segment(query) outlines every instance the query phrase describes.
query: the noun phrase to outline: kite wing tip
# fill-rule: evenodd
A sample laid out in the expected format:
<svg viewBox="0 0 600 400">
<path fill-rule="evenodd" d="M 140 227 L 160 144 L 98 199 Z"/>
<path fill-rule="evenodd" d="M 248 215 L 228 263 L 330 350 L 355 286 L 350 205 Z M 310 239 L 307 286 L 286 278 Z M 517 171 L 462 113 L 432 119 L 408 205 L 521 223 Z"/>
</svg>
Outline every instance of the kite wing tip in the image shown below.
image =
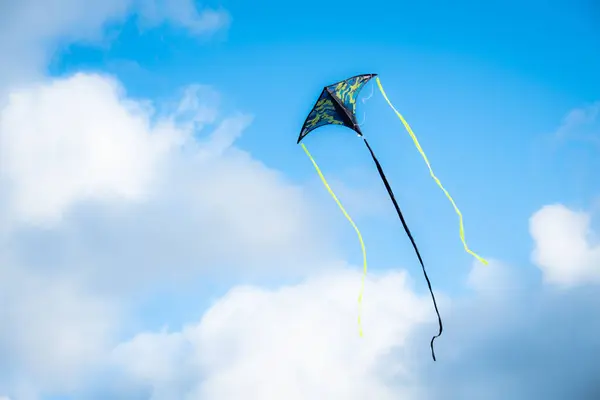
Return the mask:
<svg viewBox="0 0 600 400">
<path fill-rule="evenodd" d="M 297 144 L 301 144 L 299 143 L 306 137 L 307 133 L 304 132 L 305 126 L 306 125 L 304 125 L 299 135 L 297 140 Z"/>
</svg>

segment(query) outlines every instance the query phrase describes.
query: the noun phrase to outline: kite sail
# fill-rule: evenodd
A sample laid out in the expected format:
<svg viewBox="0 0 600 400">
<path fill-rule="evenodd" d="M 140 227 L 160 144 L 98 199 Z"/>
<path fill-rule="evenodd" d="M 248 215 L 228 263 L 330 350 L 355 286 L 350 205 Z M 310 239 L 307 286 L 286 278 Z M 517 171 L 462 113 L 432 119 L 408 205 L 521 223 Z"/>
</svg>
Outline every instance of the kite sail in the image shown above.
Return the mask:
<svg viewBox="0 0 600 400">
<path fill-rule="evenodd" d="M 464 233 L 463 216 L 450 195 L 433 172 L 431 166 L 414 133 L 404 118 L 394 107 L 384 91 L 377 74 L 361 74 L 324 87 L 318 99 L 306 119 L 303 125 L 297 141 L 301 146 L 311 161 L 324 185 L 356 232 L 360 243 L 363 257 L 363 274 L 361 288 L 358 300 L 359 304 L 359 314 L 358 319 L 359 333 L 362 337 L 361 312 L 362 300 L 367 269 L 367 261 L 365 245 L 360 231 L 331 188 L 316 162 L 302 141 L 310 132 L 324 125 L 339 125 L 347 127 L 355 131 L 364 142 L 373 160 L 398 216 L 415 252 L 422 269 L 432 300 L 438 320 L 439 330 L 438 334 L 432 337 L 430 344 L 433 359 L 435 362 L 434 340 L 443 333 L 443 325 L 437 304 L 423 260 L 418 248 L 380 163 L 373 150 L 364 136 L 356 119 L 356 101 L 360 91 L 371 79 L 375 78 L 379 89 L 388 104 L 392 108 L 403 124 L 428 167 L 431 176 L 444 193 L 451 203 L 459 218 L 459 232 L 461 240 L 466 251 L 482 263 L 487 264 L 485 260 L 470 250 L 466 243 Z"/>
</svg>

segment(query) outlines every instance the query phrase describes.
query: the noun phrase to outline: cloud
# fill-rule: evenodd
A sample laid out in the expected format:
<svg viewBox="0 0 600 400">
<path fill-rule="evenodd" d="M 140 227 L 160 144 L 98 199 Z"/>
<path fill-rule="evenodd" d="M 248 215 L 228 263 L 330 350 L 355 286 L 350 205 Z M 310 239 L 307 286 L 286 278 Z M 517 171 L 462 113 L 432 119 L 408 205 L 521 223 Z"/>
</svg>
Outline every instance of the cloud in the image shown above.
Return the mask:
<svg viewBox="0 0 600 400">
<path fill-rule="evenodd" d="M 248 114 L 219 115 L 216 92 L 207 87 L 195 85 L 183 91 L 183 99 L 167 112 L 156 110 L 151 102 L 130 100 L 114 78 L 92 74 L 78 74 L 29 86 L 13 91 L 5 108 L 0 111 L 0 185 L 2 196 L 0 200 L 0 303 L 8 305 L 0 310 L 0 391 L 18 399 L 35 400 L 39 393 L 69 393 L 85 384 L 102 365 L 116 339 L 129 305 L 143 297 L 142 290 L 164 290 L 172 280 L 182 283 L 210 273 L 226 276 L 234 267 L 243 275 L 255 270 L 275 277 L 293 273 L 294 268 L 317 269 L 326 257 L 327 242 L 322 240 L 318 217 L 302 190 L 233 145 L 252 119 Z"/>
<path fill-rule="evenodd" d="M 571 287 L 587 283 L 600 283 L 600 246 L 595 235 L 590 226 L 591 219 L 589 214 L 571 210 L 562 205 L 552 205 L 543 207 L 530 218 L 530 232 L 535 242 L 535 246 L 532 256 L 535 263 L 542 271 L 546 282 L 563 287 Z"/>
<path fill-rule="evenodd" d="M 100 43 L 106 39 L 106 24 L 121 22 L 134 12 L 148 29 L 164 23 L 181 27 L 194 35 L 205 35 L 226 27 L 229 19 L 225 10 L 197 9 L 192 1 L 165 1 L 160 3 L 148 0 L 90 2 L 78 0 L 26 0 L 17 2 L 0 2 L 0 53 L 4 56 L 0 68 L 0 241 L 0 395 L 0 399 L 39 400 L 42 393 L 70 392 L 92 378 L 97 367 L 114 344 L 128 299 L 98 289 L 90 269 L 108 267 L 94 257 L 100 248 L 71 247 L 80 244 L 79 230 L 87 232 L 88 245 L 99 242 L 92 225 L 84 226 L 87 218 L 76 215 L 78 208 L 87 208 L 89 220 L 100 220 L 128 205 L 133 208 L 146 203 L 160 177 L 161 166 L 172 159 L 172 151 L 182 151 L 181 138 L 215 119 L 214 107 L 186 106 L 193 118 L 183 115 L 183 111 L 171 112 L 164 118 L 153 113 L 146 103 L 129 100 L 116 80 L 105 76 L 81 74 L 53 81 L 44 77 L 46 63 L 59 45 L 81 41 Z M 240 133 L 249 123 L 248 116 L 238 115 L 220 121 L 227 127 L 220 150 L 232 145 L 236 128 Z M 109 266 L 104 276 L 108 285 L 119 286 L 116 271 L 129 269 L 123 263 Z M 202 99 L 207 93 L 196 88 L 189 98 Z M 120 230 L 114 219 L 107 218 L 112 230 Z"/>
<path fill-rule="evenodd" d="M 566 398 L 595 399 L 600 391 L 597 381 L 600 365 L 596 355 L 600 351 L 599 322 L 593 315 L 600 305 L 600 298 L 594 290 L 564 291 L 541 291 L 531 286 L 518 284 L 528 273 L 495 260 L 487 266 L 475 265 L 468 280 L 476 290 L 470 295 L 441 302 L 446 332 L 436 343 L 438 362 L 432 363 L 427 342 L 435 326 L 429 296 L 416 294 L 405 271 L 371 277 L 367 284 L 364 314 L 365 338 L 359 338 L 356 331 L 356 294 L 361 275 L 348 269 L 334 270 L 314 276 L 297 285 L 268 290 L 253 286 L 237 286 L 212 305 L 199 322 L 189 324 L 179 331 L 143 332 L 116 347 L 112 353 L 113 373 L 129 382 L 102 394 L 111 398 L 126 392 L 132 398 L 134 393 L 153 400 L 172 398 L 214 400 L 241 398 L 257 399 L 360 398 L 423 400 L 446 398 L 451 400 L 506 399 L 524 400 L 534 398 L 557 400 Z M 492 283 L 498 280 L 502 283 L 496 287 Z"/>
<path fill-rule="evenodd" d="M 319 227 L 319 215 L 302 189 L 287 182 L 278 172 L 271 170 L 234 146 L 235 141 L 252 121 L 251 115 L 239 114 L 217 118 L 218 103 L 211 103 L 219 97 L 211 88 L 195 85 L 185 90 L 181 101 L 169 112 L 155 111 L 151 102 L 130 100 L 113 78 L 92 74 L 77 74 L 69 77 L 29 86 L 11 93 L 9 103 L 0 113 L 0 183 L 4 182 L 4 230 L 12 227 L 10 252 L 18 263 L 32 267 L 87 272 L 97 285 L 119 290 L 156 280 L 189 278 L 199 271 L 243 265 L 247 271 L 277 271 L 284 275 L 300 267 L 317 268 L 328 255 L 327 231 Z M 36 257 L 40 249 L 46 249 L 45 257 Z"/>
<path fill-rule="evenodd" d="M 8 268 L 5 263 L 0 270 L 0 303 L 4 304 L 0 311 L 0 324 L 2 328 L 0 335 L 0 352 L 3 356 L 0 362 L 0 388 L 20 386 L 27 385 L 29 392 L 39 389 L 52 390 L 67 390 L 77 387 L 102 359 L 114 342 L 121 316 L 121 308 L 113 300 L 89 291 L 77 277 L 55 276 L 48 274 L 39 274 L 20 268 Z"/>
<path fill-rule="evenodd" d="M 129 379 L 129 393 L 145 392 L 144 398 L 159 400 L 169 397 L 217 400 L 252 396 L 263 399 L 290 398 L 401 398 L 409 400 L 448 399 L 454 400 L 543 398 L 553 400 L 568 398 L 594 399 L 600 391 L 597 381 L 600 363 L 595 356 L 600 350 L 600 340 L 595 333 L 600 329 L 600 322 L 592 317 L 600 305 L 600 296 L 591 288 L 574 291 L 539 290 L 540 286 L 527 284 L 527 271 L 493 259 L 487 267 L 475 262 L 466 282 L 474 291 L 449 302 L 442 298 L 445 333 L 437 343 L 438 363 L 432 363 L 427 348 L 428 337 L 434 327 L 429 297 L 416 295 L 405 271 L 372 277 L 367 286 L 364 314 L 365 339 L 356 336 L 356 295 L 360 274 L 344 269 L 331 271 L 309 278 L 301 284 L 269 290 L 251 286 L 236 287 L 212 306 L 198 323 L 189 324 L 180 331 L 144 332 L 119 345 L 111 354 L 119 375 Z M 532 235 L 536 243 L 536 253 L 541 260 L 553 260 L 563 238 L 550 247 L 537 233 L 549 234 L 562 230 L 565 237 L 580 237 L 576 232 L 585 226 L 585 217 L 563 206 L 545 206 L 531 217 Z M 580 246 L 575 242 L 568 244 L 576 251 Z"/>
<path fill-rule="evenodd" d="M 161 105 L 129 99 L 114 78 L 93 74 L 78 74 L 14 89 L 5 108 L 0 110 L 1 178 L 0 219 L 0 303 L 10 305 L 0 310 L 0 391 L 18 399 L 33 400 L 41 393 L 68 393 L 81 388 L 100 369 L 122 326 L 124 314 L 131 303 L 143 301 L 141 290 L 165 290 L 173 280 L 182 283 L 210 273 L 226 275 L 234 268 L 246 275 L 253 270 L 280 277 L 297 268 L 317 269 L 326 257 L 327 242 L 322 240 L 318 217 L 302 189 L 287 182 L 285 178 L 235 147 L 235 141 L 253 119 L 246 114 L 219 115 L 218 95 L 208 87 L 195 85 L 183 91 L 182 101 L 165 110 L 155 109 Z"/>
<path fill-rule="evenodd" d="M 226 11 L 222 10 L 207 9 L 200 12 L 198 11 L 194 0 L 143 0 L 139 2 L 140 17 L 144 26 L 154 26 L 159 25 L 164 22 L 168 22 L 182 27 L 197 35 L 202 34 L 212 33 L 228 26 L 230 22 L 230 16 Z"/>
<path fill-rule="evenodd" d="M 600 145 L 600 102 L 595 102 L 586 106 L 572 110 L 564 117 L 560 126 L 556 131 L 555 136 L 560 139 L 575 140 L 591 143 L 596 145 Z"/>
<path fill-rule="evenodd" d="M 151 126 L 148 113 L 138 104 L 123 98 L 122 90 L 114 80 L 96 75 L 78 74 L 67 79 L 63 79 L 11 92 L 7 106 L 0 112 L 0 178 L 4 178 L 11 187 L 10 213 L 20 220 L 54 222 L 62 217 L 65 210 L 79 201 L 101 199 L 127 201 L 143 200 L 153 177 L 170 151 L 184 139 L 172 126 L 161 124 Z"/>
<path fill-rule="evenodd" d="M 483 398 L 493 400 L 508 399 L 522 400 L 536 398 L 555 400 L 573 398 L 591 400 L 597 398 L 600 387 L 597 383 L 597 377 L 600 372 L 600 362 L 596 356 L 600 350 L 600 340 L 597 336 L 600 322 L 593 316 L 600 305 L 600 298 L 594 290 L 581 289 L 577 291 L 544 291 L 534 286 L 523 286 L 520 291 L 505 290 L 500 301 L 487 301 L 477 295 L 453 303 L 453 308 L 446 313 L 446 336 L 438 345 L 439 363 L 433 365 L 417 358 L 410 359 L 409 365 L 420 378 L 420 384 L 423 390 L 418 399 L 436 399 L 440 398 L 473 400 Z M 516 279 L 525 279 L 527 272 L 521 270 Z"/>
<path fill-rule="evenodd" d="M 524 288 L 524 284 L 519 278 L 519 274 L 507 264 L 497 260 L 488 260 L 489 264 L 486 266 L 476 261 L 473 265 L 467 277 L 467 286 L 471 287 L 477 295 L 486 300 L 505 301 L 505 296 L 509 295 L 513 296 L 521 292 Z"/>
<path fill-rule="evenodd" d="M 420 298 L 412 292 L 407 275 L 402 271 L 368 279 L 363 311 L 364 339 L 358 336 L 356 321 L 360 273 L 346 270 L 336 270 L 316 277 L 298 285 L 286 286 L 276 290 L 267 290 L 249 286 L 236 287 L 209 309 L 200 322 L 189 325 L 179 332 L 142 333 L 117 347 L 113 353 L 113 359 L 123 373 L 141 388 L 151 387 L 149 398 L 157 400 L 172 398 L 193 399 L 221 399 L 246 398 L 250 400 L 328 398 L 361 399 L 365 398 L 390 399 L 403 398 L 411 393 L 410 386 L 398 392 L 386 381 L 396 374 L 410 381 L 411 372 L 387 357 L 395 347 L 402 347 L 415 327 L 430 321 L 432 317 L 428 298 Z"/>
<path fill-rule="evenodd" d="M 4 55 L 0 68 L 0 97 L 7 87 L 42 78 L 45 65 L 58 44 L 84 41 L 97 43 L 104 39 L 106 25 L 110 23 L 119 23 L 132 14 L 137 15 L 145 28 L 150 28 L 166 23 L 181 27 L 195 35 L 206 35 L 227 27 L 231 18 L 225 10 L 198 9 L 193 0 L 108 0 L 93 2 L 82 0 L 24 0 L 16 2 L 0 2 L 0 54 Z"/>
<path fill-rule="evenodd" d="M 193 0 L 109 0 L 92 4 L 82 0 L 25 0 L 18 3 L 3 3 L 3 26 L 6 31 L 15 34 L 17 39 L 30 44 L 50 44 L 52 40 L 62 39 L 70 41 L 85 40 L 97 40 L 102 37 L 107 23 L 121 21 L 129 15 L 136 14 L 151 28 L 166 22 L 187 29 L 194 34 L 208 33 L 226 27 L 229 18 L 227 12 L 210 9 L 199 9 Z M 47 10 L 57 10 L 52 13 Z"/>
</svg>

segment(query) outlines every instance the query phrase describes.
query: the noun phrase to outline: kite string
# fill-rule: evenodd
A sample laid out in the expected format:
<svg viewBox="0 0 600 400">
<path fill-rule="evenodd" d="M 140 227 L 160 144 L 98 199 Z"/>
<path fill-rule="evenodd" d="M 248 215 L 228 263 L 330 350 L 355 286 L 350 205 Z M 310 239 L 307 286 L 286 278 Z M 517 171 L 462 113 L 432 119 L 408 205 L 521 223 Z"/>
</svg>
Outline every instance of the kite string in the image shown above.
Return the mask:
<svg viewBox="0 0 600 400">
<path fill-rule="evenodd" d="M 331 188 L 316 162 L 304 144 L 300 143 L 301 146 L 313 165 L 323 184 L 342 212 L 354 229 L 358 237 L 360 243 L 363 259 L 363 273 L 361 281 L 361 286 L 358 299 L 359 308 L 358 319 L 359 334 L 362 338 L 363 334 L 361 321 L 362 307 L 362 300 L 364 292 L 365 282 L 367 271 L 367 261 L 366 250 L 362 235 L 359 229 L 345 209 Z"/>
<path fill-rule="evenodd" d="M 461 212 L 451 196 L 434 173 L 427 157 L 420 145 L 416 136 L 407 122 L 398 110 L 393 105 L 387 96 L 378 77 L 375 78 L 380 91 L 386 101 L 401 121 L 413 140 L 415 146 L 421 155 L 427 166 L 431 176 L 450 202 L 459 218 L 459 230 L 460 238 L 463 244 L 465 251 L 474 257 L 486 266 L 489 262 L 472 251 L 468 246 L 465 238 L 463 217 Z"/>
</svg>

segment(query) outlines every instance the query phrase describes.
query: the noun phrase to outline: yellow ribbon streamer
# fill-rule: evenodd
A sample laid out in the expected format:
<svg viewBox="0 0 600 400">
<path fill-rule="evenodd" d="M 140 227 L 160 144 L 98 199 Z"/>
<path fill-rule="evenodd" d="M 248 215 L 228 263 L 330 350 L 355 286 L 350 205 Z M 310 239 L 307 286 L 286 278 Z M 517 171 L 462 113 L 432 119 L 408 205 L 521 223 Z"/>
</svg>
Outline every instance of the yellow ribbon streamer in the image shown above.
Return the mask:
<svg viewBox="0 0 600 400">
<path fill-rule="evenodd" d="M 378 77 L 375 78 L 380 91 L 388 104 L 396 114 L 401 121 L 413 140 L 415 146 L 421 155 L 426 164 L 433 179 L 446 196 L 451 203 L 455 211 L 459 218 L 459 230 L 460 238 L 463 244 L 465 251 L 470 254 L 486 266 L 489 262 L 469 249 L 465 238 L 463 218 L 461 211 L 459 209 L 449 193 L 443 186 L 434 173 L 427 157 L 420 145 L 416 136 L 407 122 L 397 109 L 393 105 L 387 96 Z"/>
<path fill-rule="evenodd" d="M 359 307 L 358 320 L 359 334 L 362 338 L 363 334 L 361 320 L 362 300 L 364 291 L 366 275 L 367 275 L 367 261 L 366 250 L 362 235 L 359 229 L 347 212 L 331 188 L 320 169 L 318 165 L 304 144 L 300 143 L 301 146 L 312 163 L 320 178 L 323 184 L 342 212 L 343 214 L 352 226 L 356 232 L 360 243 L 363 259 L 363 274 L 361 283 L 361 287 L 358 299 Z"/>
</svg>

